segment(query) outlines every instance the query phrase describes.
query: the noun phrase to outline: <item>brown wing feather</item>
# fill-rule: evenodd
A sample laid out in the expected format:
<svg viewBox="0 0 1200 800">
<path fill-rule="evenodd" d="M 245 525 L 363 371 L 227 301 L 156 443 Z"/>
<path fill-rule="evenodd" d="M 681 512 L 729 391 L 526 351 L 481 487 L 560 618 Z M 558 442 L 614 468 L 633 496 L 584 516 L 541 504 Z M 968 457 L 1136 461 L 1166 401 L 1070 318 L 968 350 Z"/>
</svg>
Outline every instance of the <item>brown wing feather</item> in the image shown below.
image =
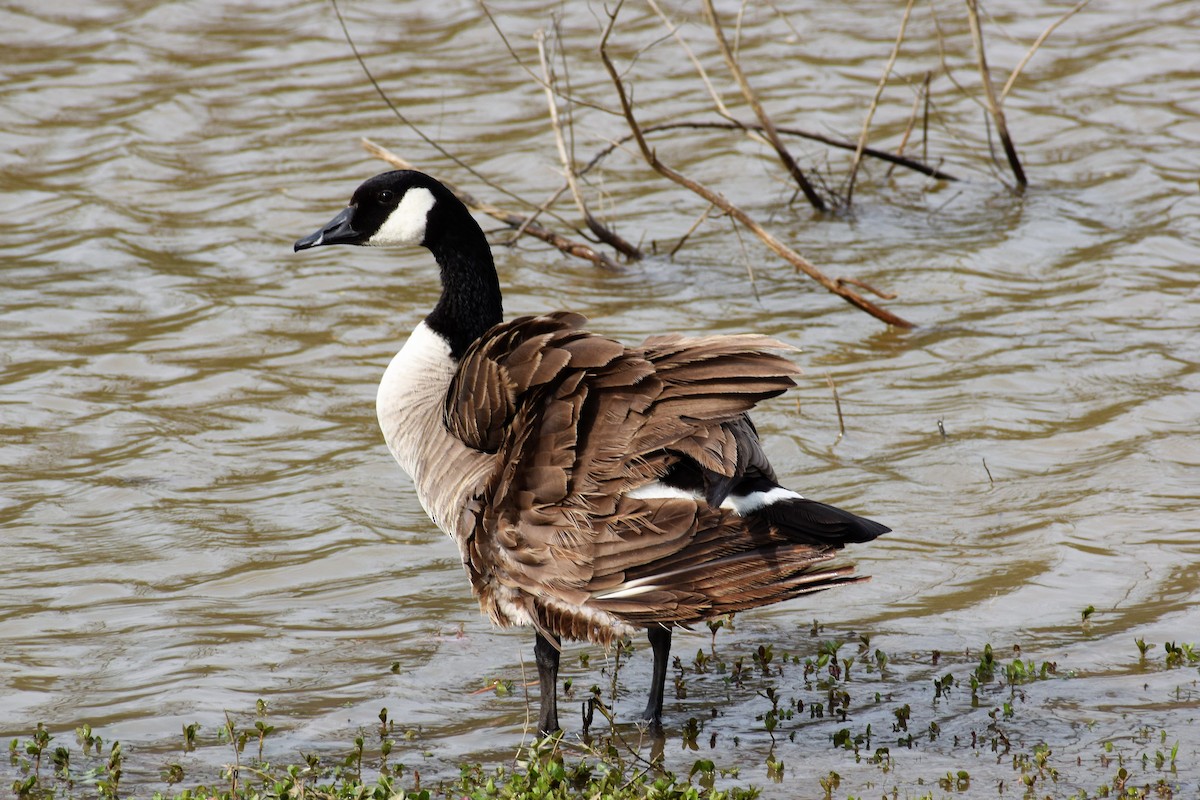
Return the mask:
<svg viewBox="0 0 1200 800">
<path fill-rule="evenodd" d="M 663 476 L 684 458 L 714 475 L 732 478 L 752 466 L 771 474 L 746 413 L 758 402 L 788 390 L 798 369 L 778 351 L 788 347 L 763 336 L 655 337 L 632 349 L 582 330 L 583 317 L 562 313 L 514 320 L 493 328 L 465 354 L 446 398 L 446 428 L 471 447 L 496 454 L 497 468 L 464 514 L 460 529 L 466 563 L 482 604 L 499 623 L 508 622 L 500 595 L 527 609 L 537 627 L 564 636 L 605 641 L 613 634 L 595 622 L 597 612 L 632 624 L 685 623 L 823 588 L 849 579 L 849 570 L 826 567 L 834 549 L 794 544 L 768 523 L 753 523 L 699 499 L 640 500 L 623 495 Z"/>
</svg>

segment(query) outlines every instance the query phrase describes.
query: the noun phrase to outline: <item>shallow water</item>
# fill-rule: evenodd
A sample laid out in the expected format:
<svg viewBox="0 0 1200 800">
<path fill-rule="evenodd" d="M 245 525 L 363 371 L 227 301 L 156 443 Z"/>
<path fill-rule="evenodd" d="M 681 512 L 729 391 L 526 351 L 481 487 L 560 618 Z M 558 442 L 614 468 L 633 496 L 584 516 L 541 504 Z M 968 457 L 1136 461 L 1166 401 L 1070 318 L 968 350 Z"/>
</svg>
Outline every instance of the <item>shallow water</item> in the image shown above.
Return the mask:
<svg viewBox="0 0 1200 800">
<path fill-rule="evenodd" d="M 277 756 L 342 747 L 385 706 L 398 725 L 421 732 L 395 752 L 433 775 L 462 758 L 509 758 L 524 734 L 525 700 L 472 691 L 532 670 L 528 632 L 495 632 L 479 618 L 452 545 L 430 525 L 378 436 L 373 389 L 390 356 L 438 295 L 427 253 L 337 249 L 293 255 L 290 243 L 330 218 L 361 179 L 385 168 L 358 147 L 366 135 L 482 197 L 517 206 L 435 153 L 389 114 L 348 50 L 330 5 L 320 2 L 108 2 L 72 7 L 16 1 L 1 11 L 0 155 L 7 242 L 0 271 L 0 737 L 26 736 L 41 721 L 65 741 L 80 722 L 165 762 L 177 750 L 180 726 L 197 721 L 211 740 L 227 709 L 249 719 L 259 697 L 269 702 Z M 703 225 L 674 259 L 658 256 L 611 274 L 534 244 L 496 250 L 510 315 L 566 306 L 590 315 L 595 329 L 632 341 L 661 330 L 768 332 L 802 347 L 800 387 L 756 414 L 779 473 L 802 492 L 887 522 L 896 532 L 852 554 L 872 582 L 748 615 L 717 642 L 726 656 L 761 645 L 812 656 L 821 638 L 866 636 L 894 660 L 890 675 L 863 678 L 862 691 L 890 697 L 874 730 L 886 730 L 894 704 L 931 708 L 930 680 L 952 664 L 969 673 L 983 644 L 1059 665 L 1058 677 L 1030 685 L 1010 730 L 1091 765 L 1103 741 L 1135 742 L 1134 729 L 1147 725 L 1179 742 L 1179 791 L 1200 788 L 1197 668 L 1164 669 L 1164 643 L 1200 641 L 1200 186 L 1200 7 L 1185 0 L 1130 7 L 1098 0 L 1055 32 L 1030 62 L 1005 105 L 1032 186 L 1014 194 L 989 164 L 982 110 L 942 75 L 935 77 L 927 151 L 962 182 L 941 183 L 867 162 L 850 212 L 820 217 L 787 202 L 792 187 L 765 149 L 725 132 L 675 134 L 655 140 L 664 160 L 719 188 L 824 269 L 899 292 L 886 306 L 919 326 L 892 331 L 798 276 L 721 219 Z M 490 179 L 537 205 L 561 182 L 543 97 L 472 2 L 426 5 L 365 0 L 346 5 L 347 22 L 377 79 L 409 118 Z M 863 2 L 746 10 L 739 54 L 776 122 L 854 138 L 893 42 L 901 11 L 895 4 Z M 715 118 L 689 63 L 648 10 L 627 7 L 613 49 L 635 83 L 641 119 Z M 780 796 L 832 769 L 846 776 L 841 793 L 898 785 L 914 795 L 972 754 L 942 737 L 905 752 L 887 774 L 829 746 L 833 726 L 817 721 L 778 749 L 789 765 Z M 626 152 L 608 157 L 589 191 L 626 237 L 667 250 L 705 209 Z M 720 708 L 720 743 L 707 756 L 767 786 L 763 698 L 695 680 L 687 699 L 667 700 L 668 728 Z M 927 8 L 918 8 L 872 129 L 875 145 L 895 148 L 926 70 L 939 70 L 938 31 Z M 573 94 L 615 106 L 595 53 L 603 9 L 569 5 L 560 10 Z M 1002 76 L 1066 8 L 988 3 L 989 60 Z M 965 19 L 957 4 L 936 4 L 949 65 L 968 92 L 976 88 Z M 552 23 L 540 4 L 498 4 L 495 17 L 527 64 L 536 65 L 531 33 Z M 582 161 L 624 130 L 615 116 L 581 109 L 574 144 Z M 697 15 L 683 29 L 731 104 L 748 119 Z M 790 139 L 801 164 L 842 183 L 847 155 Z M 634 696 L 617 713 L 632 718 L 649 672 L 642 643 L 621 678 Z M 988 725 L 966 709 L 941 717 L 944 731 Z M 842 438 L 826 376 L 836 382 L 847 432 Z M 686 772 L 692 758 L 669 736 L 667 750 Z M 708 635 L 676 645 L 685 666 Z M 575 669 L 580 685 L 608 681 L 597 669 Z M 856 730 L 876 713 L 864 706 L 850 716 Z M 1135 638 L 1158 644 L 1140 663 Z"/>
</svg>

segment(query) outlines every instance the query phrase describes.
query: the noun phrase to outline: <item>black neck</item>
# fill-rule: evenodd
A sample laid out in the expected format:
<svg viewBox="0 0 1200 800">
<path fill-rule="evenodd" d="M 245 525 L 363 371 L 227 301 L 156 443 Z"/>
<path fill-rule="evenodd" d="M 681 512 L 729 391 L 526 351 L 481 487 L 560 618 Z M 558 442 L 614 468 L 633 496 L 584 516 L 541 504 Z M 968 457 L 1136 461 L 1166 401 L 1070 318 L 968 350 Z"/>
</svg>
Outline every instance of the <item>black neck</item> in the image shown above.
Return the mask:
<svg viewBox="0 0 1200 800">
<path fill-rule="evenodd" d="M 460 359 L 472 343 L 481 337 L 483 333 L 503 319 L 501 292 L 489 244 L 482 231 L 463 207 L 462 218 L 455 226 L 438 225 L 438 229 L 455 231 L 453 235 L 441 236 L 424 242 L 440 266 L 443 291 L 438 302 L 426 319 L 426 324 L 449 341 L 452 357 Z"/>
</svg>

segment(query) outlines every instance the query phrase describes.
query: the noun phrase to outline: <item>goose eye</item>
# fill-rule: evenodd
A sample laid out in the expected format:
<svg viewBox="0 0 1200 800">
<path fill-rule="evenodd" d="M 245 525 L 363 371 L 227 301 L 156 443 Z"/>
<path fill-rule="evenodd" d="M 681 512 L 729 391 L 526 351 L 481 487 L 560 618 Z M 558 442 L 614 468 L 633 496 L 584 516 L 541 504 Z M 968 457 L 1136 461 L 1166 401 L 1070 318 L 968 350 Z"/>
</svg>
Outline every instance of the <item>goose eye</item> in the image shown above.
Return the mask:
<svg viewBox="0 0 1200 800">
<path fill-rule="evenodd" d="M 379 203 L 387 205 L 391 204 L 394 200 L 394 193 L 389 190 L 384 190 L 378 193 L 377 198 Z"/>
</svg>

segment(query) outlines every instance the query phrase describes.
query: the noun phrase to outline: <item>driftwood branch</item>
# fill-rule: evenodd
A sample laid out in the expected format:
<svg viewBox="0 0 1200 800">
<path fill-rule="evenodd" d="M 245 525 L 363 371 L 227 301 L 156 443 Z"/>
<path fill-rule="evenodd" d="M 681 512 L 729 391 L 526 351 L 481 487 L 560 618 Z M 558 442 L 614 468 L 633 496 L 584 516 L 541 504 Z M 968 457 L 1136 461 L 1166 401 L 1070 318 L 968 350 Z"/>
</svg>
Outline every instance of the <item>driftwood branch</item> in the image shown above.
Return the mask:
<svg viewBox="0 0 1200 800">
<path fill-rule="evenodd" d="M 1011 169 L 1019 187 L 1027 186 L 1027 180 L 1009 131 L 1002 107 L 1002 102 L 996 93 L 988 68 L 977 4 L 977 0 L 966 0 L 969 21 L 977 58 L 977 63 L 986 98 L 987 108 L 992 117 Z"/>
<path fill-rule="evenodd" d="M 602 253 L 598 252 L 588 244 L 568 239 L 535 223 L 529 223 L 527 218 L 482 201 L 443 178 L 441 182 L 454 193 L 456 197 L 471 209 L 487 215 L 515 229 L 523 228 L 526 233 L 550 244 L 567 254 L 590 261 L 598 266 L 615 270 L 619 269 L 618 265 Z M 362 143 L 367 152 L 399 169 L 417 169 L 411 163 L 396 155 L 376 143 L 364 138 Z"/>
<path fill-rule="evenodd" d="M 614 9 L 608 12 L 609 20 L 599 43 L 599 55 L 617 91 L 622 111 L 645 161 L 658 173 L 698 195 L 756 234 L 768 248 L 831 292 L 888 324 L 905 328 L 913 327 L 912 323 L 876 305 L 842 284 L 826 275 L 809 261 L 780 241 L 740 208 L 718 193 L 678 172 L 660 161 L 646 140 L 638 123 L 622 79 L 607 51 L 607 44 L 622 4 L 618 2 Z"/>
<path fill-rule="evenodd" d="M 826 211 L 826 204 L 807 178 L 780 138 L 771 120 L 745 76 L 725 37 L 711 0 L 704 0 L 705 11 L 711 25 L 719 48 L 745 99 L 760 122 L 762 130 L 787 170 L 814 209 L 821 211 Z"/>
</svg>

